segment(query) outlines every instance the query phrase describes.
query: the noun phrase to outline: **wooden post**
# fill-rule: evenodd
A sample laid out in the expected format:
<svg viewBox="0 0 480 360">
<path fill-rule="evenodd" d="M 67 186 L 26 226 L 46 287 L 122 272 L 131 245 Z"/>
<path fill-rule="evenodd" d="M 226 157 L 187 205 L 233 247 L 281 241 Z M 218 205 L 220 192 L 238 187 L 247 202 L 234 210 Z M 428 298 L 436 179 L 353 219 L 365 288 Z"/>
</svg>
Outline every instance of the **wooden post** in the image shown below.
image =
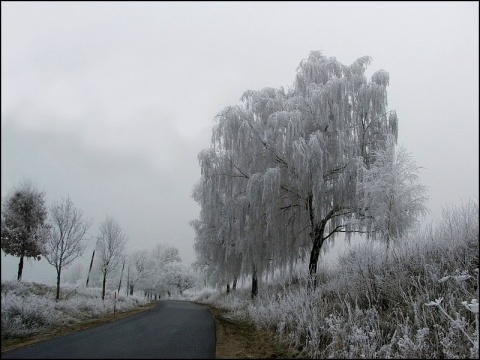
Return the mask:
<svg viewBox="0 0 480 360">
<path fill-rule="evenodd" d="M 126 295 L 128 298 L 129 286 L 130 288 L 129 279 L 129 271 L 130 267 L 129 265 L 127 272 L 127 282 L 126 291 Z"/>
<path fill-rule="evenodd" d="M 121 273 L 118 289 L 118 293 L 120 293 L 120 289 L 123 275 L 124 268 L 125 262 L 125 260 L 124 260 L 121 272 Z"/>
<path fill-rule="evenodd" d="M 93 250 L 92 257 L 90 265 L 88 274 L 86 282 L 86 287 L 88 287 L 89 280 L 90 274 L 92 267 L 94 258 L 95 250 Z"/>
</svg>

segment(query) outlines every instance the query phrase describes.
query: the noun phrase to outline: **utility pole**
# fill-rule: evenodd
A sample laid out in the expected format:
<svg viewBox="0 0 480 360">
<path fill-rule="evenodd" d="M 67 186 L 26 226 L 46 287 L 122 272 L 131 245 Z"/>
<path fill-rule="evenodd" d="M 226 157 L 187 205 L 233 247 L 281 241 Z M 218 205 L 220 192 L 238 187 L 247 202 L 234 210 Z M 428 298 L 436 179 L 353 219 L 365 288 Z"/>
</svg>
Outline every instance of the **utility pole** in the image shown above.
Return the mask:
<svg viewBox="0 0 480 360">
<path fill-rule="evenodd" d="M 125 262 L 125 258 L 122 266 L 122 267 L 120 279 L 118 289 L 118 293 L 120 293 L 120 289 L 123 275 L 124 268 Z"/>
<path fill-rule="evenodd" d="M 129 283 L 129 271 L 130 267 L 129 265 L 127 272 L 127 281 L 126 292 L 126 296 L 128 296 L 130 284 Z"/>
<path fill-rule="evenodd" d="M 95 250 L 93 250 L 91 261 L 88 274 L 86 282 L 86 287 L 88 287 L 89 280 L 90 274 L 92 267 L 94 258 Z"/>
</svg>

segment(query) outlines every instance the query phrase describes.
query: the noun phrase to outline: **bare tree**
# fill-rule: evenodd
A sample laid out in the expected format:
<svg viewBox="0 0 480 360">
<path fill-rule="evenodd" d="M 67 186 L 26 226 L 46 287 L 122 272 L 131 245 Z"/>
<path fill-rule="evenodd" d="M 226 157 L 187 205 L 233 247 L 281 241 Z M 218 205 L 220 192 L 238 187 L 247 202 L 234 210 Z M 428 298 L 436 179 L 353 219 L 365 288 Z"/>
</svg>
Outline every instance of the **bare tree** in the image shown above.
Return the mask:
<svg viewBox="0 0 480 360">
<path fill-rule="evenodd" d="M 45 193 L 36 189 L 33 183 L 29 180 L 24 180 L 4 199 L 1 217 L 1 249 L 7 254 L 20 257 L 18 269 L 17 280 L 20 281 L 22 276 L 24 261 L 24 257 L 40 260 L 41 255 L 45 253 L 45 243 L 48 232 L 48 224 L 46 224 L 47 212 L 45 201 Z"/>
<path fill-rule="evenodd" d="M 86 233 L 91 225 L 92 221 L 84 218 L 82 210 L 76 208 L 71 198 L 68 196 L 60 202 L 53 204 L 50 209 L 51 221 L 51 226 L 50 235 L 47 241 L 47 252 L 45 256 L 48 262 L 55 267 L 57 275 L 57 279 L 56 300 L 59 300 L 61 276 L 62 269 L 66 268 L 77 258 L 82 256 L 87 244 Z"/>
<path fill-rule="evenodd" d="M 100 226 L 100 233 L 97 239 L 97 247 L 99 258 L 99 265 L 103 275 L 102 292 L 102 300 L 104 300 L 106 283 L 107 276 L 114 270 L 115 270 L 123 256 L 125 247 L 127 241 L 127 237 L 122 231 L 119 225 L 115 220 L 108 216 L 107 216 L 105 221 Z"/>
</svg>

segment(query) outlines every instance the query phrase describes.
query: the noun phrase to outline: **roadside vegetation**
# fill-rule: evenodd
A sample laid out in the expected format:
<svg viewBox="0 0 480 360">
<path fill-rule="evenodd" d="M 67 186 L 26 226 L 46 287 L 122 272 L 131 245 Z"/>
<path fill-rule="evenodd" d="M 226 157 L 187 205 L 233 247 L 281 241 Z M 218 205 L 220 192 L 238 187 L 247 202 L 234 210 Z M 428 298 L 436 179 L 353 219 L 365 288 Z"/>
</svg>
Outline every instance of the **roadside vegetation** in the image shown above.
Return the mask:
<svg viewBox="0 0 480 360">
<path fill-rule="evenodd" d="M 351 247 L 338 257 L 336 265 L 329 267 L 320 267 L 317 276 L 317 287 L 313 290 L 308 285 L 309 273 L 299 271 L 286 281 L 266 282 L 253 301 L 250 297 L 250 289 L 244 288 L 231 291 L 214 292 L 206 290 L 197 294 L 196 300 L 229 310 L 232 318 L 252 323 L 260 330 L 269 331 L 279 343 L 287 346 L 300 357 L 317 358 L 478 358 L 479 330 L 478 306 L 479 292 L 479 250 L 478 203 L 470 202 L 460 208 L 446 208 L 438 225 L 401 239 L 389 249 L 388 258 L 385 246 L 374 242 Z"/>
<path fill-rule="evenodd" d="M 147 305 L 150 301 L 143 296 L 128 296 L 116 293 L 107 289 L 105 300 L 102 300 L 102 288 L 95 288 L 75 287 L 67 284 L 63 286 L 59 300 L 56 300 L 56 287 L 35 283 L 12 281 L 6 281 L 1 283 L 1 329 L 2 349 L 5 340 L 26 338 L 48 332 L 58 327 L 69 327 L 108 315 L 125 311 Z"/>
<path fill-rule="evenodd" d="M 305 358 L 478 358 L 479 241 L 478 222 L 478 203 L 470 202 L 461 207 L 444 209 L 442 220 L 435 226 L 403 238 L 389 247 L 388 258 L 385 244 L 369 242 L 351 246 L 343 252 L 332 266 L 321 265 L 316 275 L 317 287 L 307 286 L 311 278 L 306 267 L 299 266 L 287 280 L 264 279 L 257 297 L 252 301 L 248 283 L 227 293 L 224 288 L 217 290 L 199 285 L 194 289 L 172 295 L 171 299 L 188 300 L 210 305 L 221 326 L 222 355 L 235 359 L 235 354 L 246 354 L 243 346 L 253 349 L 258 344 L 248 336 L 248 329 L 255 328 L 262 336 L 262 343 L 269 337 L 277 343 L 267 353 L 257 346 L 256 357 L 267 358 L 273 353 L 280 357 L 288 352 L 288 357 Z M 118 295 L 107 289 L 105 300 L 101 299 L 102 289 L 65 284 L 57 302 L 55 286 L 27 282 L 5 281 L 1 288 L 1 318 L 2 352 L 6 341 L 26 340 L 60 327 L 64 329 L 108 316 L 111 322 L 114 306 L 117 313 L 142 308 L 148 304 L 149 297 Z M 247 340 L 239 341 L 240 334 Z"/>
<path fill-rule="evenodd" d="M 478 302 L 479 253 L 478 199 L 458 207 L 446 208 L 436 225 L 426 226 L 424 219 L 429 212 L 427 188 L 421 182 L 421 168 L 403 145 L 397 144 L 400 124 L 396 111 L 388 108 L 387 89 L 390 83 L 390 74 L 382 68 L 367 78 L 366 71 L 372 60 L 369 56 L 360 57 L 350 65 L 341 64 L 335 57 L 327 57 L 320 51 L 312 51 L 299 65 L 292 85 L 287 89 L 266 87 L 259 90 L 247 90 L 241 98 L 241 104 L 224 108 L 215 118 L 210 146 L 198 154 L 201 176 L 191 195 L 200 206 L 200 214 L 191 224 L 195 232 L 196 268 L 206 284 L 222 290 L 215 294 L 205 291 L 196 300 L 229 310 L 232 316 L 268 332 L 300 357 L 315 358 L 478 358 L 479 337 Z M 333 266 L 326 265 L 320 255 L 340 239 L 348 244 Z"/>
</svg>

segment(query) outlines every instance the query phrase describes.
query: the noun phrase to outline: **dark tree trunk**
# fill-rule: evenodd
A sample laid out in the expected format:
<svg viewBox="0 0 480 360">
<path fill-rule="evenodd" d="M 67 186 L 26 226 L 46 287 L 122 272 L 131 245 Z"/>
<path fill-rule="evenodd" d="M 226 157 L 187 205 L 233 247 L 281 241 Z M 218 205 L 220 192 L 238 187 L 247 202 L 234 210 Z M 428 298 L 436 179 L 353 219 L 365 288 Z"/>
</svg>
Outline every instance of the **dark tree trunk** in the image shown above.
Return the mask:
<svg viewBox="0 0 480 360">
<path fill-rule="evenodd" d="M 57 272 L 57 285 L 56 294 L 56 298 L 57 302 L 59 300 L 60 292 L 61 273 L 61 268 L 59 268 Z"/>
<path fill-rule="evenodd" d="M 314 232 L 313 244 L 310 256 L 309 265 L 309 274 L 311 277 L 315 276 L 317 269 L 317 264 L 320 252 L 321 247 L 323 243 L 323 238 L 321 234 L 324 232 L 317 231 Z"/>
<path fill-rule="evenodd" d="M 103 274 L 104 276 L 103 277 L 102 294 L 102 299 L 103 301 L 105 297 L 106 281 L 106 271 L 104 271 Z"/>
<path fill-rule="evenodd" d="M 18 268 L 17 281 L 21 281 L 22 274 L 23 270 L 24 258 L 23 254 L 21 257 L 20 255 L 20 260 Z"/>
<path fill-rule="evenodd" d="M 320 252 L 322 246 L 324 241 L 325 240 L 323 236 L 326 222 L 328 221 L 328 218 L 323 220 L 319 226 L 315 226 L 312 235 L 312 241 L 313 243 L 309 263 L 309 273 L 310 279 L 309 286 L 313 286 L 314 290 L 316 287 L 316 279 L 317 265 Z"/>
<path fill-rule="evenodd" d="M 257 296 L 258 292 L 258 284 L 256 267 L 254 265 L 252 275 L 252 281 L 251 298 L 252 300 Z"/>
<path fill-rule="evenodd" d="M 134 285 L 130 285 L 130 295 L 133 295 L 134 287 Z"/>
<path fill-rule="evenodd" d="M 230 284 L 227 284 L 226 291 L 227 294 L 231 293 L 230 292 Z"/>
<path fill-rule="evenodd" d="M 324 231 L 327 223 L 334 215 L 340 208 L 336 207 L 329 211 L 327 215 L 318 223 L 314 220 L 313 198 L 311 195 L 308 200 L 307 207 L 309 211 L 310 223 L 313 229 L 311 233 L 312 243 L 312 248 L 310 256 L 309 267 L 309 274 L 310 278 L 309 285 L 310 286 L 316 287 L 316 278 L 317 264 L 321 248 L 325 239 L 327 238 L 335 232 L 335 230 L 331 233 L 324 237 Z"/>
</svg>

